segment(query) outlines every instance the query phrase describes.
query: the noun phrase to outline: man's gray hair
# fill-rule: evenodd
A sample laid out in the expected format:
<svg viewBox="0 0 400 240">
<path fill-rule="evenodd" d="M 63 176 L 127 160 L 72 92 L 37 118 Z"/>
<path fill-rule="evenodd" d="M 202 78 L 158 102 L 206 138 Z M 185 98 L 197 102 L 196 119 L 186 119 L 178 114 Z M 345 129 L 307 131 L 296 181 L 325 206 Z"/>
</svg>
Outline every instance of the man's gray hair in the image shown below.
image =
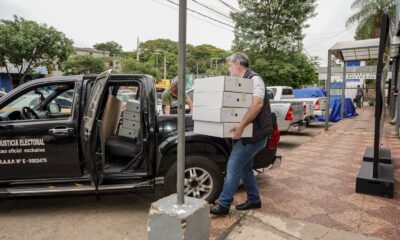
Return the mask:
<svg viewBox="0 0 400 240">
<path fill-rule="evenodd" d="M 177 80 L 179 80 L 177 75 L 176 77 L 172 79 L 170 86 L 173 87 L 178 84 L 179 81 Z"/>
<path fill-rule="evenodd" d="M 247 68 L 250 66 L 248 65 L 250 65 L 248 56 L 246 54 L 239 52 L 232 54 L 231 56 L 227 57 L 226 61 L 229 62 L 238 63 L 243 66 Z"/>
</svg>

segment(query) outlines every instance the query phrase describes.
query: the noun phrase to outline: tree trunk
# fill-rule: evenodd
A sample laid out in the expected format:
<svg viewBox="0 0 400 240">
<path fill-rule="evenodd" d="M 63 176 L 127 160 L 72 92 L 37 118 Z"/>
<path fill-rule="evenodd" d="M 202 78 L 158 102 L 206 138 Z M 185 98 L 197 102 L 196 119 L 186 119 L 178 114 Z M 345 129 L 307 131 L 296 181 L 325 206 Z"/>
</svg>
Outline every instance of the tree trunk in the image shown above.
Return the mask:
<svg viewBox="0 0 400 240">
<path fill-rule="evenodd" d="M 373 34 L 373 38 L 378 38 L 380 37 L 381 29 L 381 17 L 378 17 L 376 20 L 375 28 Z"/>
</svg>

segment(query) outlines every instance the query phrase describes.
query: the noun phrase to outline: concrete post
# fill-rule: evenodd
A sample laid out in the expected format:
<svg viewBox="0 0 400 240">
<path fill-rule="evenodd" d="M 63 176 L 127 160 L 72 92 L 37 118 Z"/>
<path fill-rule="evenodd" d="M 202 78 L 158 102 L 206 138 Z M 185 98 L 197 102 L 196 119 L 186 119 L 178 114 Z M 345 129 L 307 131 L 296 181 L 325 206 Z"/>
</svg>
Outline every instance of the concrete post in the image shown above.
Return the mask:
<svg viewBox="0 0 400 240">
<path fill-rule="evenodd" d="M 396 98 L 395 96 L 396 103 L 395 116 L 396 114 L 397 112 L 396 121 L 396 131 L 400 136 L 400 96 L 399 94 Z M 397 80 L 396 78 L 397 82 L 396 80 L 397 85 L 397 89 L 400 89 L 400 82 L 398 78 L 399 74 L 397 74 Z"/>
<path fill-rule="evenodd" d="M 341 119 L 345 118 L 344 117 L 344 113 L 345 97 L 346 81 L 346 66 L 347 62 L 346 61 L 342 62 L 344 63 L 343 70 L 343 81 L 342 86 L 341 103 L 341 112 L 340 110 L 341 115 Z"/>
<path fill-rule="evenodd" d="M 187 0 L 179 0 L 179 38 L 178 59 L 179 63 L 178 76 L 179 80 L 178 85 L 178 135 L 177 158 L 177 204 L 184 204 L 184 181 L 185 159 L 185 101 L 186 91 L 185 86 L 186 64 L 186 27 L 187 5 Z"/>
<path fill-rule="evenodd" d="M 327 101 L 325 113 L 325 131 L 328 131 L 329 127 L 329 123 L 330 97 L 330 92 L 331 74 L 331 68 L 332 56 L 331 51 L 328 51 L 328 60 L 327 75 L 326 88 L 325 86 L 326 92 L 326 101 Z"/>
<path fill-rule="evenodd" d="M 185 204 L 180 205 L 176 204 L 176 195 L 174 194 L 160 200 L 152 204 L 151 206 L 148 223 L 148 240 L 175 240 L 179 239 L 184 240 L 205 240 L 209 239 L 210 220 L 209 215 L 209 205 L 206 201 L 194 198 L 186 197 L 185 200 Z"/>
</svg>

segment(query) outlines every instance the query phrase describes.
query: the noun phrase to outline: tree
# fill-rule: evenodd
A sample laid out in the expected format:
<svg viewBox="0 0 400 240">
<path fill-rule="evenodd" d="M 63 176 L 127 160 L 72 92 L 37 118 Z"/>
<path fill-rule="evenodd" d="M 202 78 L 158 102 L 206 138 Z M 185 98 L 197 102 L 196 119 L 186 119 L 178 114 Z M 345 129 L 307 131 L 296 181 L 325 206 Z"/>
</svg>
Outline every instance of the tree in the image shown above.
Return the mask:
<svg viewBox="0 0 400 240">
<path fill-rule="evenodd" d="M 97 74 L 102 72 L 105 70 L 105 66 L 104 59 L 100 57 L 94 57 L 89 55 L 85 55 L 83 56 L 76 56 L 72 57 L 66 61 L 61 66 L 66 75 L 88 74 Z"/>
<path fill-rule="evenodd" d="M 316 0 L 305 0 L 301 1 L 295 0 L 267 0 L 263 1 L 253 0 L 239 0 L 240 12 L 235 12 L 231 14 L 235 24 L 235 28 L 234 32 L 235 36 L 233 49 L 243 51 L 250 52 L 256 55 L 267 56 L 273 56 L 280 51 L 293 51 L 301 49 L 303 36 L 302 29 L 309 26 L 305 23 L 310 17 L 314 16 L 315 6 Z"/>
<path fill-rule="evenodd" d="M 388 14 L 393 23 L 395 23 L 396 11 L 396 0 L 354 0 L 351 6 L 352 10 L 356 10 L 357 12 L 349 18 L 348 18 L 346 22 L 346 26 L 357 24 L 355 39 L 357 40 L 374 38 L 378 38 L 380 35 L 381 19 L 383 14 Z"/>
<path fill-rule="evenodd" d="M 153 55 L 158 51 L 163 51 L 177 56 L 178 52 L 178 43 L 168 39 L 156 39 L 154 40 L 149 40 L 140 44 L 140 61 L 147 62 L 148 62 Z"/>
<path fill-rule="evenodd" d="M 167 78 L 171 79 L 178 75 L 178 43 L 168 39 L 156 39 L 154 40 L 150 40 L 140 44 L 140 61 L 150 63 L 157 67 L 158 71 L 163 72 L 163 59 L 165 53 L 167 65 Z M 221 62 L 225 62 L 225 58 L 229 55 L 229 52 L 211 45 L 206 44 L 197 46 L 187 44 L 187 53 L 186 58 L 188 70 L 188 73 L 197 73 L 198 69 L 199 74 L 216 73 L 215 68 L 215 60 L 210 68 L 210 62 L 211 58 L 219 58 L 219 66 Z M 222 69 L 220 65 L 217 69 Z"/>
<path fill-rule="evenodd" d="M 134 58 L 132 57 L 127 57 L 122 59 L 121 64 L 122 62 L 122 73 L 141 74 L 147 74 L 152 76 L 156 78 L 157 79 L 161 79 L 162 75 L 160 71 L 156 69 L 154 65 L 149 63 L 139 62 Z"/>
<path fill-rule="evenodd" d="M 123 52 L 122 47 L 122 46 L 117 43 L 113 41 L 109 41 L 109 42 L 102 43 L 98 43 L 92 46 L 96 49 L 102 51 L 108 51 L 110 52 L 110 56 L 113 56 L 121 54 Z"/>
<path fill-rule="evenodd" d="M 315 83 L 316 79 L 315 71 L 317 63 L 315 59 L 304 54 L 302 42 L 303 38 L 303 28 L 309 27 L 305 22 L 314 15 L 316 0 L 305 0 L 301 1 L 295 0 L 267 0 L 263 1 L 253 0 L 239 0 L 240 12 L 235 12 L 231 14 L 232 18 L 235 23 L 233 51 L 238 51 L 245 52 L 250 58 L 251 64 L 251 68 L 258 72 L 269 84 L 276 84 L 289 85 L 295 87 L 302 85 Z"/>
<path fill-rule="evenodd" d="M 68 39 L 64 34 L 58 31 L 54 27 L 49 27 L 45 24 L 39 24 L 33 21 L 26 20 L 20 17 L 14 16 L 14 21 L 0 19 L 0 66 L 5 68 L 11 80 L 12 78 L 8 64 L 12 64 L 18 69 L 18 73 L 20 84 L 23 84 L 27 75 L 33 72 L 33 68 L 40 66 L 46 66 L 49 72 L 50 72 L 54 69 L 56 64 L 60 64 L 68 59 L 69 55 L 73 52 L 72 40 Z"/>
<path fill-rule="evenodd" d="M 261 58 L 256 59 L 252 65 L 252 69 L 261 75 L 267 82 L 269 86 L 278 85 L 291 86 L 295 88 L 301 87 L 305 85 L 316 83 L 318 82 L 317 74 L 316 71 L 317 59 L 308 56 L 301 52 L 294 51 L 289 54 L 279 54 L 271 61 Z"/>
</svg>

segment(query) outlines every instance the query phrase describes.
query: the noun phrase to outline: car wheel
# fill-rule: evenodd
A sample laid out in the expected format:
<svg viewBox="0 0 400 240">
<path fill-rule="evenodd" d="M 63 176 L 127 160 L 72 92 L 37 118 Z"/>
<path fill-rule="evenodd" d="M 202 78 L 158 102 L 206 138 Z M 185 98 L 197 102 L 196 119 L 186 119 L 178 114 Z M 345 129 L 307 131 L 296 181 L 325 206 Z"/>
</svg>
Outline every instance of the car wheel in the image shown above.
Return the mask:
<svg viewBox="0 0 400 240">
<path fill-rule="evenodd" d="M 210 203 L 214 202 L 218 197 L 223 187 L 224 177 L 221 170 L 215 162 L 206 157 L 197 155 L 195 156 L 190 156 L 186 157 L 185 167 L 185 171 L 184 190 L 185 196 L 197 198 L 205 200 Z M 176 184 L 177 180 L 177 166 L 176 161 L 168 170 L 165 176 L 164 183 L 164 190 L 167 195 L 177 192 Z"/>
</svg>

